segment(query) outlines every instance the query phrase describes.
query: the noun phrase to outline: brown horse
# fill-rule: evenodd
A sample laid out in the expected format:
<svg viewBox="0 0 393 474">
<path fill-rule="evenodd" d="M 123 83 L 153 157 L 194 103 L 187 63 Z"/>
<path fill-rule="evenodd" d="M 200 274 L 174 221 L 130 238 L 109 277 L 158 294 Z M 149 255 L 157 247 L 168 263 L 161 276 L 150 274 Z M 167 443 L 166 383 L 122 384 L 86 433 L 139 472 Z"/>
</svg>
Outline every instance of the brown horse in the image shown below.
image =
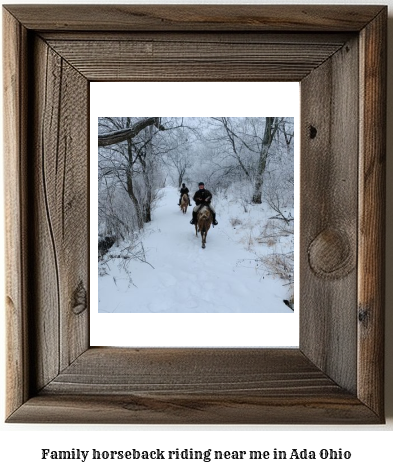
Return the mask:
<svg viewBox="0 0 393 474">
<path fill-rule="evenodd" d="M 186 213 L 188 208 L 189 202 L 189 198 L 187 194 L 183 194 L 181 199 L 181 203 L 180 207 L 183 213 Z"/>
<path fill-rule="evenodd" d="M 208 206 L 204 206 L 203 208 L 198 211 L 197 218 L 197 224 L 195 224 L 196 234 L 197 237 L 198 235 L 198 230 L 200 231 L 202 240 L 202 248 L 205 248 L 207 234 L 209 230 L 212 223 L 212 214 L 210 209 Z"/>
</svg>

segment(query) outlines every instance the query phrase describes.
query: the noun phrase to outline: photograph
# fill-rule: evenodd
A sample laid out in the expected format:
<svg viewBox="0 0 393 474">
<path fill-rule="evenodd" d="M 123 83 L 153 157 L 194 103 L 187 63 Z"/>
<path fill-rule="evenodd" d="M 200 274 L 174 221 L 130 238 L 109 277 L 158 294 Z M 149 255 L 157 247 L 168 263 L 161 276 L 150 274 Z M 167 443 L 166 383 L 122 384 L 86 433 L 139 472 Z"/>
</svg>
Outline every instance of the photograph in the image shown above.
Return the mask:
<svg viewBox="0 0 393 474">
<path fill-rule="evenodd" d="M 247 450 L 265 453 L 286 452 L 305 473 L 303 462 L 344 457 L 346 471 L 366 466 L 365 451 L 353 436 L 336 436 L 334 429 L 388 431 L 392 420 L 389 334 L 392 325 L 384 310 L 389 306 L 387 284 L 386 207 L 386 141 L 391 152 L 391 139 L 386 133 L 388 8 L 377 5 L 102 5 L 8 5 L 3 7 L 5 244 L 5 432 L 15 432 L 7 457 L 15 462 L 11 449 L 22 446 L 18 428 L 34 441 L 21 454 L 39 470 L 54 470 L 47 453 L 96 451 L 106 463 L 106 453 L 124 451 L 189 452 L 240 453 Z M 177 441 L 163 435 L 156 446 L 153 436 L 91 439 L 30 436 L 43 425 L 49 430 L 101 429 L 131 431 L 158 426 L 164 430 L 178 430 Z M 281 334 L 291 325 L 278 322 L 280 314 L 296 324 L 297 342 L 265 342 L 267 324 L 275 320 Z M 281 434 L 260 436 L 261 430 L 332 430 L 327 443 L 314 435 L 307 440 L 288 434 L 288 445 Z M 102 332 L 121 335 L 121 342 L 98 340 L 94 331 L 98 316 L 107 320 Z M 227 430 L 232 439 L 204 435 L 208 431 Z M 369 464 L 388 455 L 386 449 L 367 457 Z M 181 430 L 195 431 L 201 438 L 186 440 Z M 252 439 L 235 434 L 243 430 L 256 431 Z M 121 315 L 131 323 L 126 330 L 118 321 Z M 227 335 L 231 329 L 231 337 L 219 343 L 216 335 Z M 232 458 L 230 467 L 238 469 L 238 458 Z M 184 175 L 176 166 L 186 160 Z"/>
<path fill-rule="evenodd" d="M 294 157 L 294 117 L 98 117 L 98 313 L 290 313 L 294 311 Z"/>
</svg>

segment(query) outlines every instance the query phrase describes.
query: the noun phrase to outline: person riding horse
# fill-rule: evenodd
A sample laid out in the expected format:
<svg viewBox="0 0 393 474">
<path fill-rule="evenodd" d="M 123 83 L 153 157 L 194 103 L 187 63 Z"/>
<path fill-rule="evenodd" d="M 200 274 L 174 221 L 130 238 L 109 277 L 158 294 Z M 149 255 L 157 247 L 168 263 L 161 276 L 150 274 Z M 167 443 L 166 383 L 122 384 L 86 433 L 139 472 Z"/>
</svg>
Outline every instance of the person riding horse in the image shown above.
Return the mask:
<svg viewBox="0 0 393 474">
<path fill-rule="evenodd" d="M 211 204 L 212 196 L 211 192 L 204 188 L 204 183 L 200 181 L 199 185 L 199 189 L 194 195 L 193 199 L 197 205 L 193 209 L 193 215 L 192 219 L 189 223 L 195 225 L 197 221 L 197 214 L 203 205 L 207 205 L 210 209 L 212 213 L 213 225 L 218 225 L 218 222 L 216 220 L 216 214 L 214 209 Z"/>
<path fill-rule="evenodd" d="M 180 206 L 181 204 L 181 200 L 184 194 L 186 194 L 188 198 L 188 202 L 190 207 L 191 205 L 189 194 L 189 190 L 185 185 L 185 183 L 182 183 L 182 187 L 180 189 L 180 196 L 178 205 Z"/>
</svg>

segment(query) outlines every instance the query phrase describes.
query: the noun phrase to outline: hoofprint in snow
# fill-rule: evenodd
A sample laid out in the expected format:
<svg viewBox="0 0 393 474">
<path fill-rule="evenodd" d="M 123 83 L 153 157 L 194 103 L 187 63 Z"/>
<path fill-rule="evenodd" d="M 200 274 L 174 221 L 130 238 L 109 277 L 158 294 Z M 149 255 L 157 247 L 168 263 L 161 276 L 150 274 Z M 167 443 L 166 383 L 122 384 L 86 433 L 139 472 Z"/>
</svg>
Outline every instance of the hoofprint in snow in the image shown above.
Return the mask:
<svg viewBox="0 0 393 474">
<path fill-rule="evenodd" d="M 285 313 L 292 312 L 282 301 L 288 297 L 288 289 L 283 280 L 264 275 L 256 269 L 255 254 L 245 249 L 244 235 L 242 244 L 232 223 L 234 214 L 241 213 L 240 208 L 232 208 L 229 202 L 219 202 L 213 198 L 213 204 L 216 209 L 219 225 L 209 229 L 205 250 L 201 248 L 201 237 L 195 235 L 195 227 L 189 223 L 192 217 L 191 206 L 186 214 L 182 213 L 178 205 L 179 194 L 177 188 L 167 187 L 161 190 L 161 197 L 154 212 L 152 222 L 145 226 L 143 242 L 147 263 L 135 260 L 129 261 L 130 275 L 125 272 L 120 259 L 113 259 L 106 265 L 107 274 L 98 278 L 99 313 Z M 251 212 L 245 215 L 249 219 L 255 218 L 252 213 L 262 212 L 262 206 L 253 206 Z M 123 246 L 113 247 L 108 255 L 118 253 Z"/>
</svg>

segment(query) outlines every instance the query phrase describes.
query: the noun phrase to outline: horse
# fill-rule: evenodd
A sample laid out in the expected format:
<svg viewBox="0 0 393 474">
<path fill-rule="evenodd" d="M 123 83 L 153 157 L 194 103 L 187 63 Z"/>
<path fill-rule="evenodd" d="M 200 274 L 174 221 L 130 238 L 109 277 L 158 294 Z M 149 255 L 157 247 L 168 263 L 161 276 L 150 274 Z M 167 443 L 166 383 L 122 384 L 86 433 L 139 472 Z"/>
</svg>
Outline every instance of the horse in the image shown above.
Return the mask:
<svg viewBox="0 0 393 474">
<path fill-rule="evenodd" d="M 181 203 L 180 208 L 184 214 L 185 213 L 186 213 L 188 208 L 189 202 L 189 198 L 187 194 L 183 194 L 182 198 L 181 199 Z"/>
<path fill-rule="evenodd" d="M 195 225 L 196 232 L 196 236 L 198 236 L 198 230 L 200 231 L 202 240 L 202 248 L 205 248 L 207 234 L 209 230 L 212 223 L 212 214 L 210 209 L 208 206 L 204 206 L 198 211 L 197 218 L 197 222 Z"/>
</svg>

